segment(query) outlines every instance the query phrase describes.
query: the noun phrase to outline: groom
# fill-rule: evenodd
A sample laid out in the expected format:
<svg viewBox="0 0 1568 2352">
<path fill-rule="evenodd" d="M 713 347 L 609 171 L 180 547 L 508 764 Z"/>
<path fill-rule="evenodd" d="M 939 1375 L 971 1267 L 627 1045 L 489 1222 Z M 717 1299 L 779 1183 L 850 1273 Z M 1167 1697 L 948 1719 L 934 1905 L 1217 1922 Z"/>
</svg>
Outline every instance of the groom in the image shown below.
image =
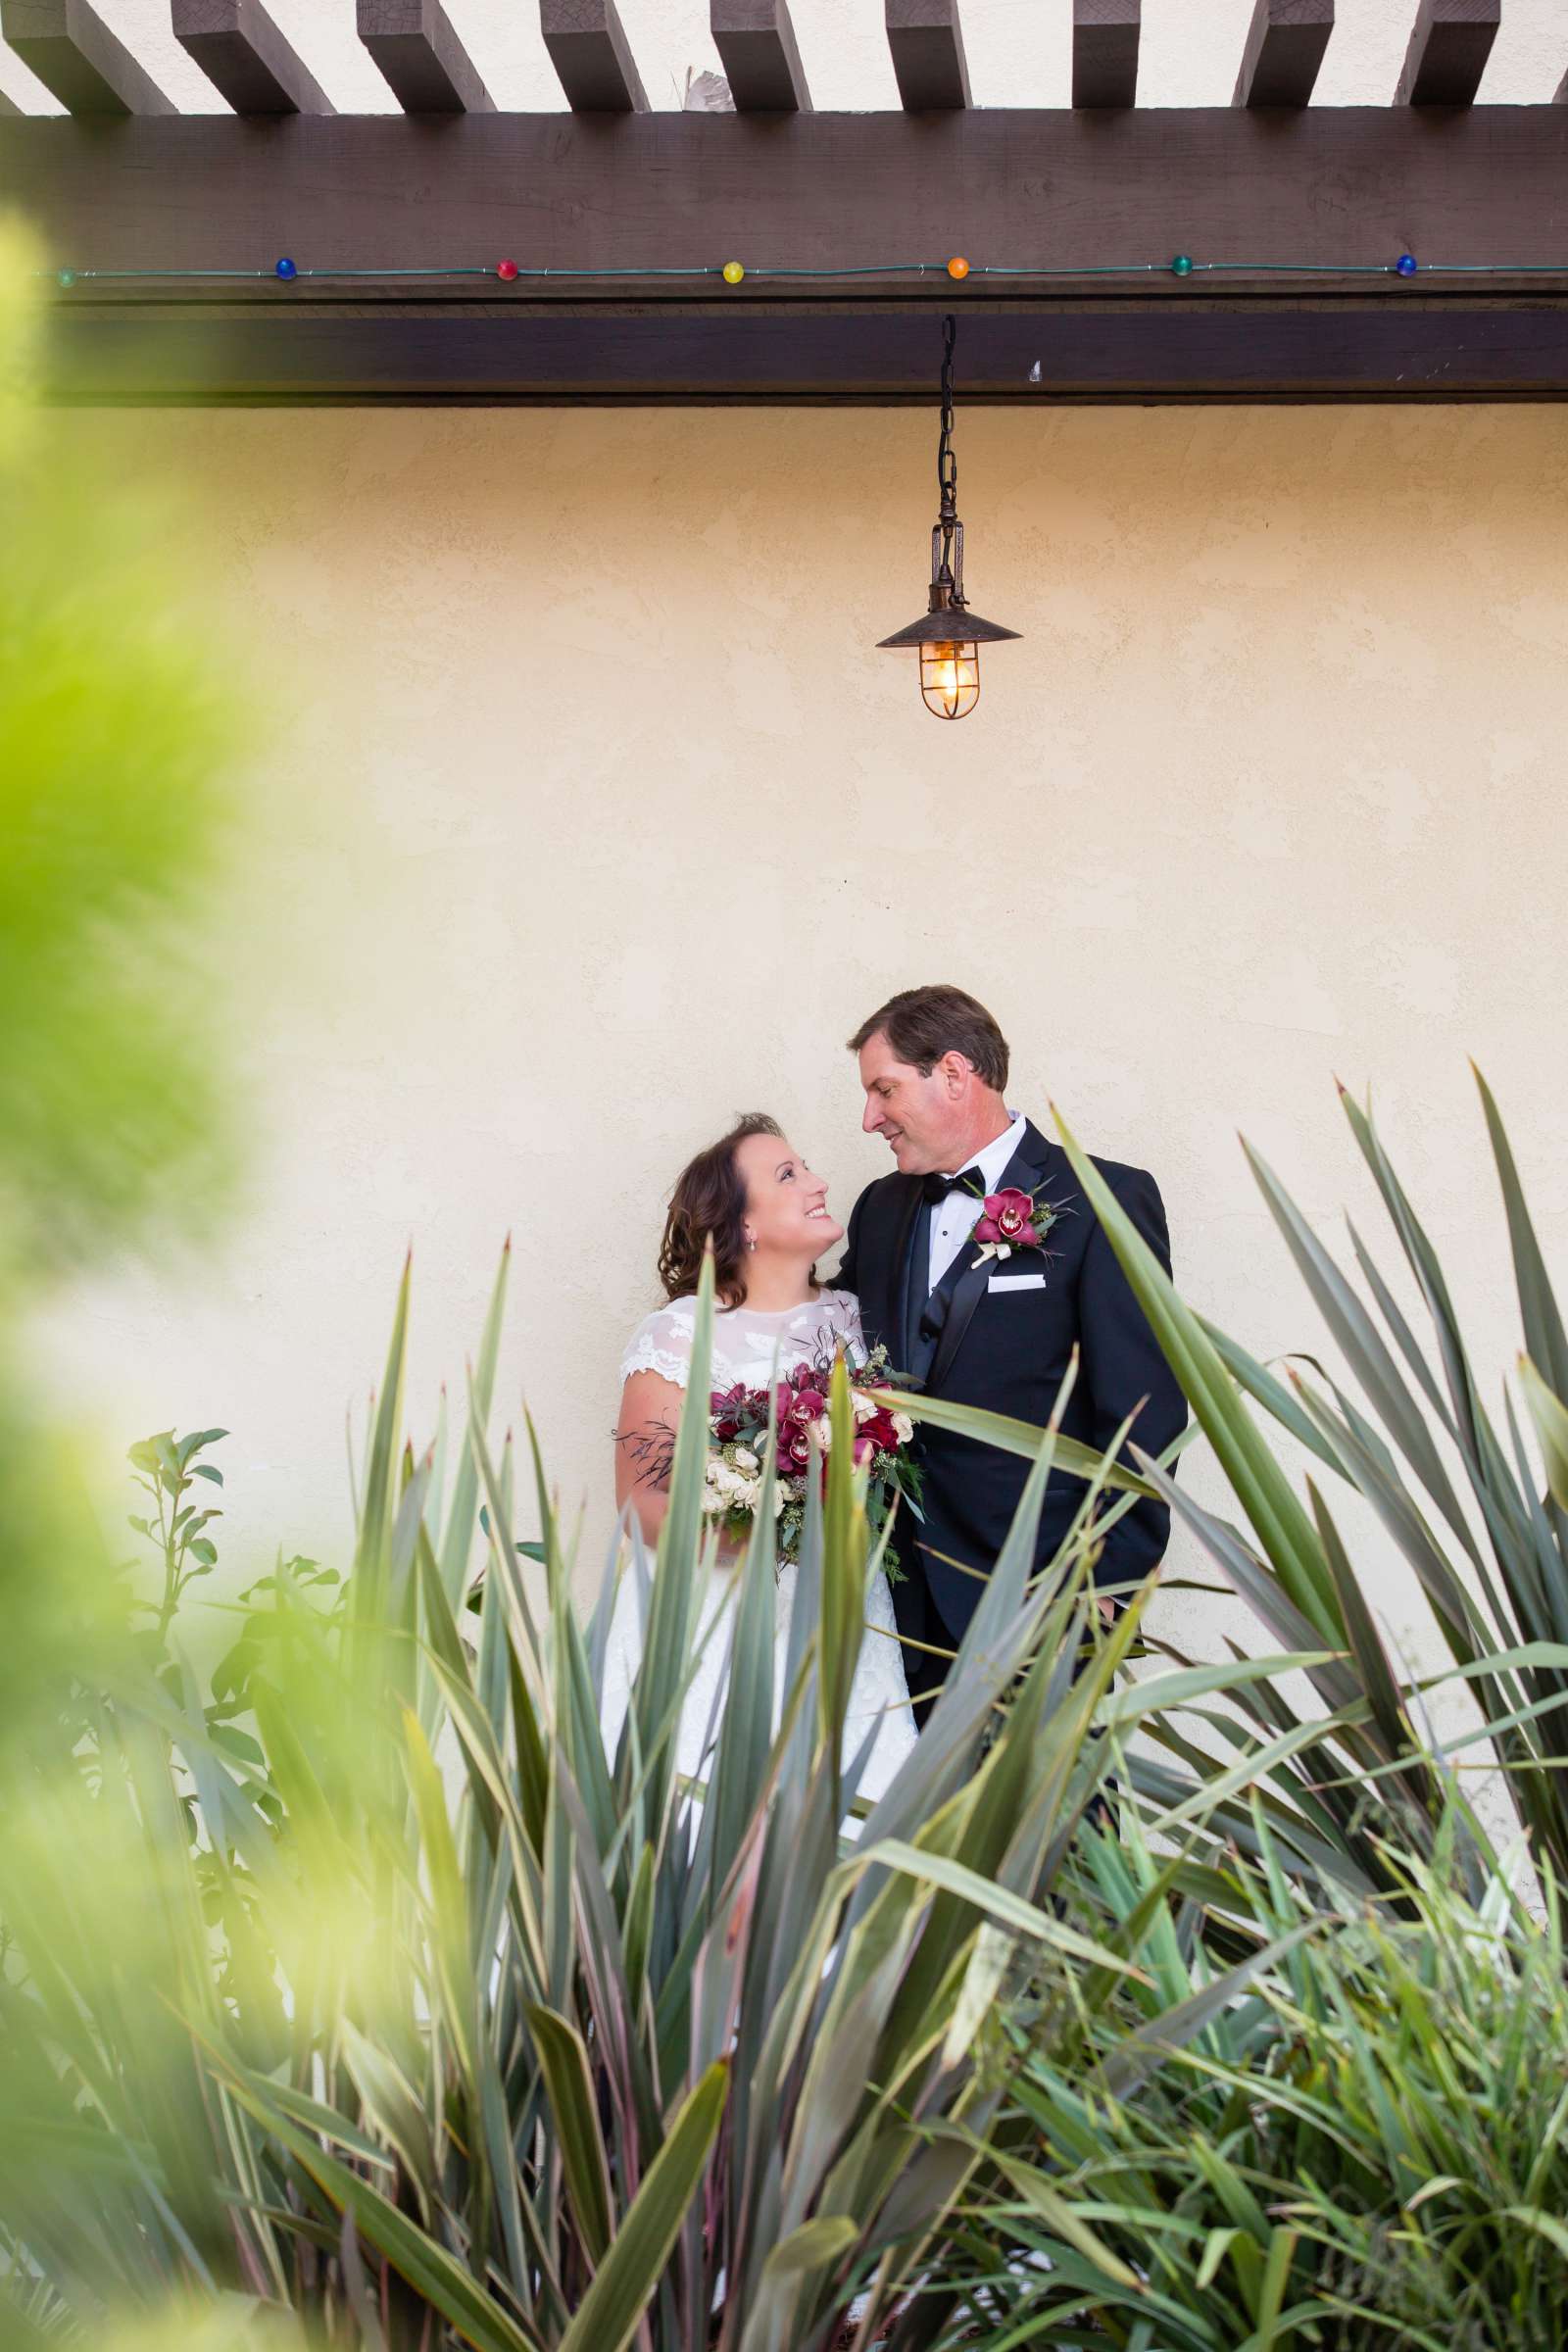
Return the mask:
<svg viewBox="0 0 1568 2352">
<path fill-rule="evenodd" d="M 1009 1050 L 995 1020 L 973 998 L 949 985 L 905 990 L 870 1015 L 851 1039 L 864 1096 L 862 1128 L 887 1142 L 898 1170 L 871 1183 L 856 1202 L 835 1286 L 858 1293 L 867 1344 L 885 1343 L 894 1364 L 928 1395 L 1044 1425 L 1076 1346 L 1079 1375 L 1061 1420 L 1062 1433 L 1102 1451 L 1136 1405 L 1135 1442 L 1155 1456 L 1186 1425 L 1186 1402 L 1062 1149 L 1004 1103 Z M 933 1694 L 967 1625 L 987 1572 L 1002 1547 L 1030 1468 L 1024 1458 L 922 1423 L 923 1521 L 912 1546 L 901 1538 L 906 1573 L 893 1591 L 911 1694 Z M 1168 1509 L 1141 1500 L 1106 1534 L 1095 1576 L 1102 1589 L 1140 1582 L 1160 1558 L 1168 1538 Z M 1119 1203 L 1169 1271 L 1166 1219 L 1155 1181 L 1140 1168 L 1096 1161 Z M 1057 1550 L 1085 1492 L 1081 1481 L 1056 1473 L 1049 1481 L 1035 1556 L 1042 1567 Z M 980 1254 L 987 1241 L 1007 1240 L 1012 1219 L 1041 1234 L 1040 1244 Z M 982 1196 L 1012 1192 L 1003 1226 L 982 1221 Z"/>
</svg>

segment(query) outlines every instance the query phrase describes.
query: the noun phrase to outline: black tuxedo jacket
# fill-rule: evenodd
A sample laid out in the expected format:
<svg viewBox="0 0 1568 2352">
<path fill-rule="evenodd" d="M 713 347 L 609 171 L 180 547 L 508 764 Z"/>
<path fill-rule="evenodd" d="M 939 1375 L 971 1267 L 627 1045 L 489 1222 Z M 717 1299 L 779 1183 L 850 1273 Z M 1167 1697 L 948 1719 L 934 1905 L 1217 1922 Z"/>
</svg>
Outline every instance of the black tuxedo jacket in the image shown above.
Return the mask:
<svg viewBox="0 0 1568 2352">
<path fill-rule="evenodd" d="M 967 1241 L 938 1294 L 926 1298 L 927 1223 L 920 1177 L 894 1173 L 872 1183 L 855 1204 L 836 1286 L 858 1294 L 867 1345 L 884 1344 L 902 1372 L 923 1363 L 925 1393 L 1044 1425 L 1054 1404 L 1075 1344 L 1081 1351 L 1077 1382 L 1062 1418 L 1062 1433 L 1104 1451 L 1126 1414 L 1142 1400 L 1132 1437 L 1145 1451 L 1156 1455 L 1187 1424 L 1186 1401 L 1062 1149 L 1029 1124 L 1000 1186 L 1017 1186 L 1059 1208 L 1044 1246 L 973 1267 L 976 1247 Z M 921 1423 L 925 1524 L 903 1518 L 897 1541 L 906 1571 L 921 1574 L 940 1616 L 956 1637 L 960 1635 L 978 1600 L 979 1582 L 948 1561 L 986 1572 L 1002 1547 L 1029 1471 L 1024 1458 Z M 1107 1534 L 1096 1574 L 1102 1586 L 1140 1581 L 1160 1558 L 1168 1539 L 1168 1509 L 1156 1501 L 1141 1501 Z M 1094 1163 L 1168 1272 L 1170 1264 L 1166 1221 L 1157 1186 L 1142 1169 L 1097 1159 Z M 1036 1553 L 1041 1566 L 1055 1553 L 1083 1497 L 1083 1482 L 1058 1472 L 1049 1482 Z M 1017 1279 L 1045 1274 L 1044 1287 Z"/>
</svg>

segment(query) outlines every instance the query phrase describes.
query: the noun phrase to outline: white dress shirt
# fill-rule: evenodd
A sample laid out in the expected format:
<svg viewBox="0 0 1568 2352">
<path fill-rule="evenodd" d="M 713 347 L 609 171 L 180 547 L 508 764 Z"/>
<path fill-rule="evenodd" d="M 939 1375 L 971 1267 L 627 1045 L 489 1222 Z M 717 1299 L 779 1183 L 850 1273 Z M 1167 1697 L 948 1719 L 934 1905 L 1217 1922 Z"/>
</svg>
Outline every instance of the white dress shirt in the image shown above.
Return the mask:
<svg viewBox="0 0 1568 2352">
<path fill-rule="evenodd" d="M 934 1291 L 970 1236 L 982 1213 L 983 1201 L 978 1196 L 998 1190 L 1002 1176 L 1023 1137 L 1024 1114 L 1014 1112 L 1006 1129 L 956 1173 L 973 1182 L 976 1190 L 953 1192 L 935 1210 L 931 1219 L 928 1288 Z"/>
</svg>

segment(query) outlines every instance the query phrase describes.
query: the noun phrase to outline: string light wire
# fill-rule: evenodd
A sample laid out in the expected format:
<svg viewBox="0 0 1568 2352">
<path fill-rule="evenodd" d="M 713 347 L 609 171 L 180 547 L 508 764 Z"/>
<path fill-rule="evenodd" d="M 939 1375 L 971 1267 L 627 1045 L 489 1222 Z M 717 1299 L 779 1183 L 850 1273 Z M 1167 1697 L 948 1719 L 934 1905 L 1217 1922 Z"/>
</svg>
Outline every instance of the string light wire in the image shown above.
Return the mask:
<svg viewBox="0 0 1568 2352">
<path fill-rule="evenodd" d="M 841 280 L 933 276 L 1077 281 L 1167 274 L 1182 278 L 1209 275 L 1365 277 L 1549 276 L 1568 278 L 1568 263 L 1419 262 L 1406 252 L 1392 262 L 1352 264 L 1200 260 L 1181 254 L 1161 260 L 1078 266 L 969 264 L 960 258 L 848 266 L 754 266 L 737 262 L 686 265 L 578 268 L 499 263 L 411 267 L 297 266 L 285 256 L 268 269 L 62 268 L 38 272 L 67 289 L 84 282 L 295 282 L 497 279 L 505 283 L 724 279 L 732 288 L 745 280 Z"/>
</svg>

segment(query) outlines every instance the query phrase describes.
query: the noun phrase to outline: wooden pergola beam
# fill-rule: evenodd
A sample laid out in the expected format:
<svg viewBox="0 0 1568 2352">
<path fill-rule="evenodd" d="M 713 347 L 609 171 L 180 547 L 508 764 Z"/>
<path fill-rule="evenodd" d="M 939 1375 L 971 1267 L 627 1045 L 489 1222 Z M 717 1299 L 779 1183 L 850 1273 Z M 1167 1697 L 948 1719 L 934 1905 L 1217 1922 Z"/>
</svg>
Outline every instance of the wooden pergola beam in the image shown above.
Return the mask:
<svg viewBox="0 0 1568 2352">
<path fill-rule="evenodd" d="M 909 115 L 649 113 L 607 122 L 568 114 L 285 117 L 262 127 L 220 115 L 98 124 L 58 118 L 8 119 L 0 144 L 0 209 L 25 208 L 42 239 L 45 267 L 78 273 L 55 299 L 64 390 L 79 398 L 100 367 L 108 397 L 311 400 L 930 400 L 941 308 L 957 307 L 965 399 L 1568 397 L 1568 245 L 1558 193 L 1568 181 L 1568 106 L 1424 108 L 977 111 Z M 1174 222 L 1197 261 L 1275 262 L 1321 276 L 1177 275 L 1168 267 Z M 510 248 L 549 278 L 408 277 L 400 271 L 490 267 Z M 1498 270 L 1494 277 L 1394 274 L 1407 237 L 1418 255 Z M 87 272 L 238 270 L 255 279 L 93 278 Z M 735 254 L 748 265 L 744 284 L 725 286 L 718 266 Z M 304 273 L 352 265 L 372 274 L 350 283 Z M 925 270 L 864 278 L 866 265 L 900 262 Z M 278 250 L 300 264 L 296 283 L 271 275 Z M 957 251 L 972 267 L 957 286 L 940 265 Z M 679 263 L 709 273 L 643 280 Z"/>
<path fill-rule="evenodd" d="M 360 39 L 407 115 L 494 114 L 495 104 L 439 0 L 357 0 L 357 27 Z"/>
<path fill-rule="evenodd" d="M 972 104 L 959 15 L 959 0 L 885 0 L 885 26 L 901 103 L 906 113 L 947 112 L 966 109 Z"/>
<path fill-rule="evenodd" d="M 332 115 L 333 105 L 260 0 L 172 0 L 172 22 L 175 37 L 238 115 L 262 117 L 300 113 Z"/>
<path fill-rule="evenodd" d="M 558 112 L 469 115 L 438 123 L 404 115 L 292 116 L 269 126 L 265 149 L 248 126 L 219 114 L 122 122 L 111 142 L 67 117 L 23 116 L 0 143 L 0 203 L 27 212 L 44 237 L 79 266 L 203 270 L 270 263 L 280 230 L 297 257 L 400 269 L 493 261 L 509 242 L 557 271 L 659 269 L 742 255 L 751 270 L 842 268 L 966 255 L 974 269 L 960 299 L 981 294 L 987 263 L 1015 271 L 1020 294 L 1063 286 L 1062 272 L 1168 261 L 1174 226 L 1197 261 L 1272 261 L 1324 270 L 1328 291 L 1353 290 L 1332 273 L 1391 266 L 1406 245 L 1452 262 L 1568 265 L 1561 191 L 1568 183 L 1568 106 L 1477 106 L 1438 122 L 1414 108 L 1307 108 L 1286 122 L 1243 108 L 1133 109 L 1096 117 L 1072 110 L 974 109 L 943 115 L 805 113 L 780 119 L 660 110 L 608 124 Z M 1095 289 L 1167 305 L 1215 288 L 1158 270 Z M 847 288 L 799 280 L 787 290 L 804 304 L 841 299 Z M 951 304 L 956 289 L 942 272 L 919 295 Z"/>
<path fill-rule="evenodd" d="M 1073 0 L 1071 98 L 1074 109 L 1108 109 L 1132 107 L 1136 102 L 1141 9 L 1140 0 Z"/>
<path fill-rule="evenodd" d="M 1308 105 L 1335 22 L 1334 0 L 1256 0 L 1233 99 L 1234 105 L 1258 108 L 1298 108 Z"/>
<path fill-rule="evenodd" d="M 788 0 L 710 0 L 710 27 L 736 108 L 740 111 L 784 113 L 809 110 L 811 104 L 789 11 Z"/>
<path fill-rule="evenodd" d="M 291 116 L 270 126 L 264 150 L 248 126 L 219 114 L 122 122 L 112 142 L 68 118 L 23 116 L 0 142 L 0 202 L 24 211 L 74 266 L 201 270 L 269 263 L 279 231 L 296 257 L 401 269 L 492 261 L 510 243 L 556 271 L 659 269 L 742 255 L 751 270 L 838 268 L 966 255 L 974 269 L 960 299 L 981 294 L 987 263 L 1018 271 L 1019 294 L 1063 287 L 1062 272 L 1168 261 L 1174 226 L 1197 261 L 1271 260 L 1323 270 L 1328 291 L 1351 291 L 1332 273 L 1391 266 L 1407 242 L 1451 262 L 1568 265 L 1560 191 L 1568 184 L 1568 107 L 1477 106 L 1439 122 L 1414 108 L 1307 108 L 1284 122 L 1250 108 L 1133 109 L 1096 117 L 1075 110 L 979 109 L 941 115 L 805 113 L 780 119 L 661 110 L 607 123 L 561 113 L 472 114 L 439 123 L 402 115 Z M 1215 288 L 1157 270 L 1096 288 L 1166 305 Z M 847 287 L 798 280 L 787 290 L 804 304 L 842 299 Z M 918 297 L 952 303 L 955 285 L 940 271 Z M 1231 278 L 1244 302 L 1256 287 Z"/>
<path fill-rule="evenodd" d="M 84 117 L 166 116 L 178 111 L 87 0 L 0 0 L 0 34 L 72 115 Z"/>
<path fill-rule="evenodd" d="M 1500 23 L 1501 0 L 1421 0 L 1395 97 L 1396 105 L 1467 107 L 1473 103 Z"/>
<path fill-rule="evenodd" d="M 574 113 L 640 113 L 648 111 L 648 100 L 614 0 L 540 0 L 541 28 L 545 44 L 569 106 Z"/>
</svg>

